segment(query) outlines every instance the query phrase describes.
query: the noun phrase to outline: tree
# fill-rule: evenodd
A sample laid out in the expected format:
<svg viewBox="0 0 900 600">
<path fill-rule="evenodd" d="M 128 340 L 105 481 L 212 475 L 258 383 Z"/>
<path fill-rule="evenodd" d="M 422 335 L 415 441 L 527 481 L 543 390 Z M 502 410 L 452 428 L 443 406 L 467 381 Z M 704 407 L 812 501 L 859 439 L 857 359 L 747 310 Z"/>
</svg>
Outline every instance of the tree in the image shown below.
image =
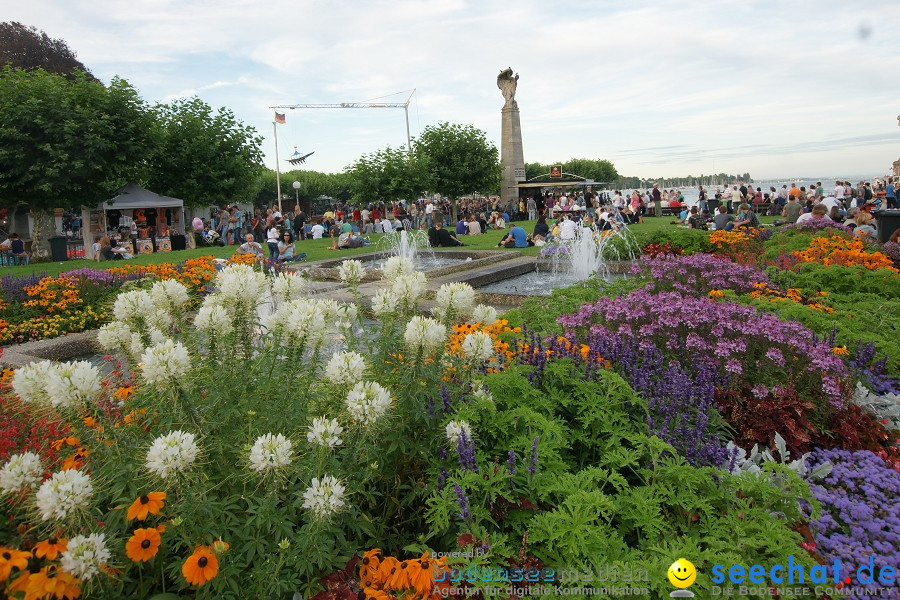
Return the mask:
<svg viewBox="0 0 900 600">
<path fill-rule="evenodd" d="M 562 164 L 564 172 L 583 177 L 600 182 L 612 182 L 617 180 L 618 174 L 614 164 L 607 160 L 591 159 L 571 159 Z"/>
<path fill-rule="evenodd" d="M 198 98 L 194 97 L 156 106 L 155 110 L 159 124 L 160 140 L 158 151 L 152 156 L 148 187 L 155 192 L 183 199 L 186 205 L 198 207 L 227 202 L 249 202 L 254 200 L 262 157 L 261 147 L 262 139 L 254 129 L 237 120 L 232 112 L 222 107 L 215 114 L 210 106 Z"/>
<path fill-rule="evenodd" d="M 349 187 L 352 198 L 359 202 L 382 201 L 391 201 L 399 199 L 415 199 L 422 190 L 429 188 L 427 165 L 418 151 L 418 147 L 410 154 L 406 149 L 389 147 L 361 157 L 345 171 L 349 177 Z"/>
<path fill-rule="evenodd" d="M 50 256 L 46 238 L 52 230 L 52 209 L 57 208 L 75 209 L 83 205 L 95 206 L 128 181 L 136 178 L 146 167 L 144 159 L 152 151 L 155 141 L 152 115 L 136 91 L 125 80 L 115 78 L 107 88 L 82 73 L 76 73 L 70 79 L 41 70 L 29 71 L 4 67 L 0 75 L 0 205 L 8 207 L 24 204 L 29 206 L 34 223 L 32 234 L 32 257 L 39 260 Z"/>
<path fill-rule="evenodd" d="M 429 126 L 424 129 L 421 135 L 415 142 L 414 153 L 422 160 L 430 181 L 429 188 L 453 199 L 452 220 L 457 220 L 457 198 L 473 192 L 498 193 L 501 176 L 501 169 L 497 148 L 486 137 L 483 131 L 471 125 L 464 125 L 442 122 L 435 126 Z"/>
<path fill-rule="evenodd" d="M 0 26 L 0 65 L 8 65 L 25 70 L 42 69 L 47 72 L 72 77 L 76 71 L 84 72 L 90 79 L 94 79 L 89 70 L 80 62 L 64 40 L 51 38 L 44 32 L 17 22 L 2 22 Z"/>
</svg>

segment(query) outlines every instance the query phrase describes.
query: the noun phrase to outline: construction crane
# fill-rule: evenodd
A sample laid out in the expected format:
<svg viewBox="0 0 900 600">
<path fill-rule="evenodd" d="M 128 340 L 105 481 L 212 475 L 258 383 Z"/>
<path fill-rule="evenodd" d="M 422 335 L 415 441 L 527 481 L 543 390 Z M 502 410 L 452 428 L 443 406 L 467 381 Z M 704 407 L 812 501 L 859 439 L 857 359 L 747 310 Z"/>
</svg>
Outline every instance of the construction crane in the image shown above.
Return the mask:
<svg viewBox="0 0 900 600">
<path fill-rule="evenodd" d="M 408 108 L 417 89 L 413 88 L 412 90 L 407 90 L 379 98 L 375 98 L 369 101 L 355 102 L 327 103 L 311 103 L 301 104 L 272 106 L 271 109 L 322 109 L 345 108 L 403 108 L 405 113 L 406 126 L 408 150 L 411 151 L 411 140 L 409 122 Z M 375 102 L 380 99 L 408 92 L 410 93 L 405 102 Z"/>
</svg>

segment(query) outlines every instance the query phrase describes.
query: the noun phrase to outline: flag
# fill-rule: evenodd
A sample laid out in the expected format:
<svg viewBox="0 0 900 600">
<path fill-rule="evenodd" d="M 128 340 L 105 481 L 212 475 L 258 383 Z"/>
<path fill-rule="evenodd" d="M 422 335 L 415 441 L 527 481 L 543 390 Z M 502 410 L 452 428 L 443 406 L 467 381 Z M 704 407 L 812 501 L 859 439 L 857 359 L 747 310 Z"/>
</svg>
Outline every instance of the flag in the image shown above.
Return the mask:
<svg viewBox="0 0 900 600">
<path fill-rule="evenodd" d="M 285 124 L 285 114 L 275 112 L 275 119 L 274 117 L 275 122 L 281 124 Z"/>
</svg>

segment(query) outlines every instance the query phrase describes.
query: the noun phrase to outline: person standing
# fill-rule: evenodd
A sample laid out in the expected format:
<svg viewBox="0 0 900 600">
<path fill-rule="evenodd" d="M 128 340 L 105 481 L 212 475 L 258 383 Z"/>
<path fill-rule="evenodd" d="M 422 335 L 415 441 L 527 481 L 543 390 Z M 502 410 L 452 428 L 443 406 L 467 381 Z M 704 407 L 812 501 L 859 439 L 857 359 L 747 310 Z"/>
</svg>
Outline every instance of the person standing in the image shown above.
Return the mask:
<svg viewBox="0 0 900 600">
<path fill-rule="evenodd" d="M 654 205 L 654 217 L 662 217 L 662 195 L 659 189 L 659 182 L 654 183 L 651 193 Z"/>
<path fill-rule="evenodd" d="M 279 250 L 278 245 L 280 238 L 280 232 L 276 225 L 273 223 L 271 227 L 267 231 L 267 243 L 270 253 L 270 260 L 277 260 L 279 255 Z"/>
<path fill-rule="evenodd" d="M 234 244 L 239 244 L 243 237 L 243 230 L 245 219 L 245 215 L 238 205 L 233 206 L 232 218 L 234 225 L 234 234 L 233 236 Z"/>
<path fill-rule="evenodd" d="M 893 182 L 889 181 L 885 187 L 885 191 L 886 207 L 890 209 L 897 208 L 897 191 L 895 186 Z"/>
<path fill-rule="evenodd" d="M 306 224 L 306 216 L 304 211 L 298 207 L 298 209 L 294 218 L 294 230 L 298 238 L 302 240 L 306 240 L 305 222 Z"/>
<path fill-rule="evenodd" d="M 734 207 L 742 205 L 743 199 L 743 195 L 737 186 L 733 186 L 733 189 L 729 198 L 728 205 L 728 213 L 731 214 L 734 212 Z"/>
<path fill-rule="evenodd" d="M 429 199 L 426 204 L 425 209 L 426 224 L 429 229 L 433 226 L 433 218 L 434 208 L 435 208 L 431 199 Z"/>
<path fill-rule="evenodd" d="M 537 204 L 533 196 L 530 196 L 527 202 L 528 220 L 532 221 L 536 219 Z"/>
<path fill-rule="evenodd" d="M 706 189 L 701 185 L 699 187 L 699 198 L 698 203 L 700 212 L 708 211 L 708 194 Z"/>
</svg>

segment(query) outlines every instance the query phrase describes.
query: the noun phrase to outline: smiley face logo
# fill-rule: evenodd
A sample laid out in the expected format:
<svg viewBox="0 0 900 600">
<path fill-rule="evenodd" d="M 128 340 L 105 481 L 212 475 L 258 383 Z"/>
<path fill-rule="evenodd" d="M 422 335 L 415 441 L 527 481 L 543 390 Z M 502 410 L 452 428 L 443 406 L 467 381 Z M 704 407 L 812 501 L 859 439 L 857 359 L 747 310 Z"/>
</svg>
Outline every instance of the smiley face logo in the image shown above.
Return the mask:
<svg viewBox="0 0 900 600">
<path fill-rule="evenodd" d="M 686 588 L 694 583 L 697 574 L 696 569 L 693 564 L 684 558 L 680 558 L 669 567 L 667 574 L 672 585 L 679 588 Z"/>
</svg>

